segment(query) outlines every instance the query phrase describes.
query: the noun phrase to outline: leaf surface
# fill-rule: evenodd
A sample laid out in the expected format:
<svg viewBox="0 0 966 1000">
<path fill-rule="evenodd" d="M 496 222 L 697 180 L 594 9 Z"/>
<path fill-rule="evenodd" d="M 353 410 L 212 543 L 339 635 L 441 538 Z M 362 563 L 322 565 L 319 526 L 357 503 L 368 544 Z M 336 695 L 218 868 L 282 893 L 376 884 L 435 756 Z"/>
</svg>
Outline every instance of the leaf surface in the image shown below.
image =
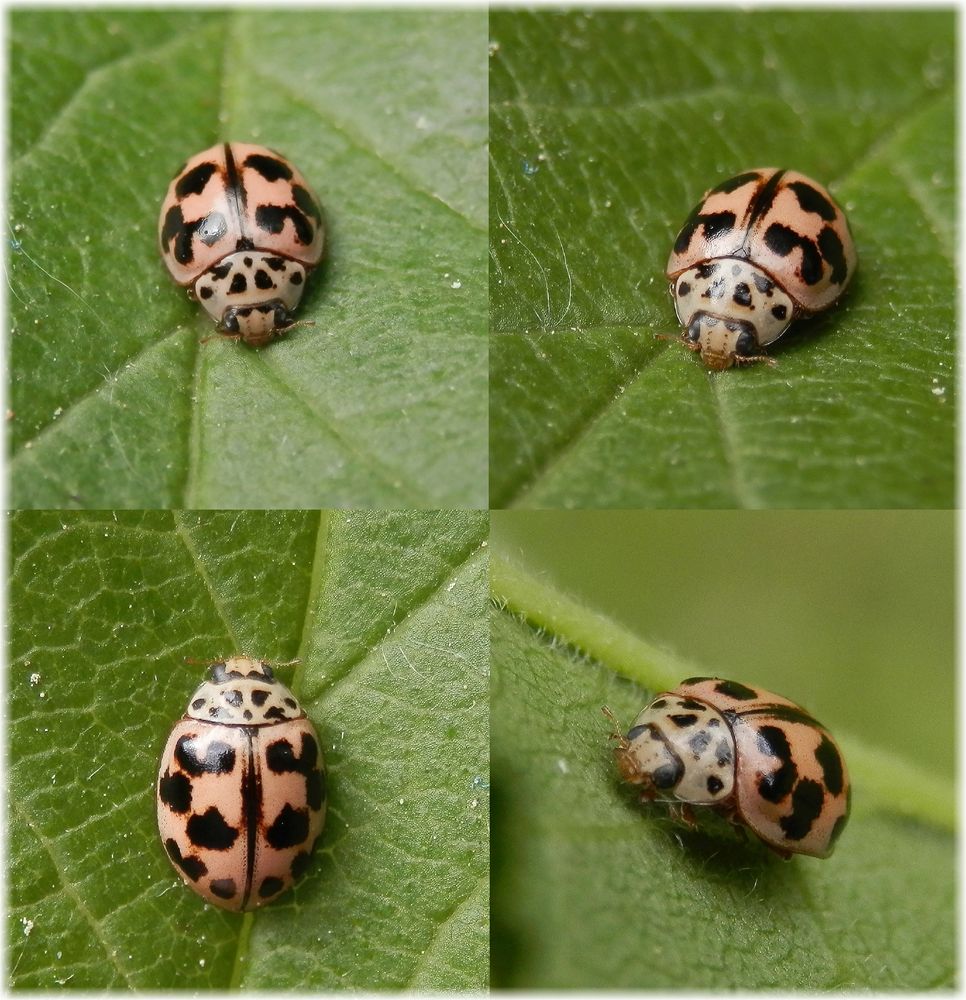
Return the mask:
<svg viewBox="0 0 966 1000">
<path fill-rule="evenodd" d="M 946 507 L 954 504 L 955 318 L 954 14 L 949 11 L 647 11 L 494 12 L 491 22 L 491 505 L 495 507 Z M 770 165 L 797 168 L 828 185 L 849 216 L 861 264 L 843 303 L 827 314 L 795 326 L 771 351 L 778 364 L 711 373 L 678 345 L 654 337 L 677 332 L 663 269 L 675 234 L 706 189 L 741 170 Z"/>
<path fill-rule="evenodd" d="M 486 989 L 488 947 L 488 752 L 485 515 L 474 513 L 21 513 L 9 519 L 11 547 L 8 790 L 10 903 L 7 932 L 11 989 L 283 990 Z M 207 906 L 174 874 L 157 836 L 154 794 L 157 763 L 168 732 L 204 673 L 184 658 L 205 661 L 238 651 L 297 666 L 279 668 L 319 731 L 328 766 L 329 812 L 321 846 L 304 881 L 275 904 L 245 918 Z"/>
<path fill-rule="evenodd" d="M 483 506 L 486 497 L 485 16 L 481 11 L 267 11 L 199 12 L 19 10 L 12 15 L 10 37 L 12 114 L 7 271 L 11 317 L 9 428 L 12 502 L 19 507 L 402 507 Z M 215 336 L 209 319 L 169 279 L 155 246 L 158 210 L 169 181 L 188 156 L 226 139 L 252 140 L 279 149 L 303 170 L 326 207 L 328 257 L 310 280 L 298 317 L 312 322 L 258 351 Z"/>
</svg>

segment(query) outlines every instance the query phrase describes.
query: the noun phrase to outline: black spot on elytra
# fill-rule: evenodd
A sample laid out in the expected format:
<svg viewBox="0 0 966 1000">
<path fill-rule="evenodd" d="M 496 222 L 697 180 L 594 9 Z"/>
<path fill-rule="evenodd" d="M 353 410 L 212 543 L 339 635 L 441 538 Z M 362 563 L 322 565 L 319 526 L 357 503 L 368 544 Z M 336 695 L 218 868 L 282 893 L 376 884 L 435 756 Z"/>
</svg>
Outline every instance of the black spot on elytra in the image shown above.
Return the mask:
<svg viewBox="0 0 966 1000">
<path fill-rule="evenodd" d="M 821 784 L 811 779 L 804 779 L 797 784 L 792 795 L 792 811 L 789 815 L 782 817 L 779 823 L 788 840 L 801 840 L 809 833 L 815 821 L 821 814 L 824 803 L 824 791 Z"/>
<path fill-rule="evenodd" d="M 286 263 L 284 259 L 279 257 L 268 257 L 263 259 L 263 263 L 272 270 L 277 271 L 284 270 L 286 266 Z"/>
<path fill-rule="evenodd" d="M 233 276 L 229 290 L 229 294 L 244 294 L 247 290 L 247 280 L 244 274 L 237 272 Z"/>
<path fill-rule="evenodd" d="M 693 711 L 703 712 L 707 711 L 707 706 L 702 702 L 692 698 L 681 698 L 678 703 L 679 707 Z"/>
<path fill-rule="evenodd" d="M 692 713 L 686 713 L 682 714 L 672 714 L 668 716 L 670 721 L 679 728 L 686 728 L 692 726 L 697 722 L 698 716 Z"/>
<path fill-rule="evenodd" d="M 795 194 L 801 208 L 806 212 L 819 215 L 824 221 L 833 221 L 836 217 L 836 211 L 833 205 L 824 195 L 811 185 L 803 181 L 792 181 L 787 186 Z"/>
<path fill-rule="evenodd" d="M 763 754 L 777 759 L 781 764 L 776 770 L 761 776 L 758 781 L 758 791 L 763 798 L 772 803 L 778 803 L 786 798 L 795 786 L 798 776 L 797 768 L 794 763 L 789 743 L 784 730 L 776 726 L 761 726 L 756 735 L 757 749 Z"/>
<path fill-rule="evenodd" d="M 207 286 L 199 286 L 198 293 L 200 298 L 206 300 L 212 297 L 213 291 L 211 287 L 206 285 Z M 201 707 L 199 705 L 192 707 Z"/>
<path fill-rule="evenodd" d="M 714 261 L 699 264 L 694 268 L 699 278 L 706 279 L 717 273 L 719 267 L 719 263 Z"/>
<path fill-rule="evenodd" d="M 718 681 L 715 685 L 715 691 L 726 696 L 736 700 L 755 700 L 759 695 L 752 689 L 739 683 L 731 681 L 724 680 Z"/>
<path fill-rule="evenodd" d="M 744 710 L 740 710 L 739 714 L 745 719 L 758 715 L 763 715 L 781 721 L 799 723 L 811 727 L 824 728 L 810 714 L 800 707 L 795 705 L 765 704 L 758 707 Z"/>
<path fill-rule="evenodd" d="M 209 888 L 212 893 L 222 899 L 232 899 L 237 893 L 237 887 L 235 882 L 232 878 L 213 879 L 209 884 Z"/>
<path fill-rule="evenodd" d="M 320 809 L 325 796 L 325 786 L 324 777 L 319 765 L 319 750 L 315 738 L 304 732 L 301 737 L 301 754 L 296 756 L 291 742 L 286 739 L 279 739 L 268 745 L 266 752 L 266 763 L 269 769 L 277 774 L 296 773 L 302 775 L 306 783 L 306 800 L 310 808 L 316 811 Z"/>
<path fill-rule="evenodd" d="M 665 707 L 667 703 L 667 700 L 663 698 L 659 698 L 652 703 L 650 707 L 655 709 L 659 709 Z"/>
<path fill-rule="evenodd" d="M 273 719 L 284 720 L 288 717 L 285 711 L 281 706 L 273 706 L 264 713 L 265 719 Z M 270 311 L 272 307 L 268 306 L 261 306 L 256 307 L 258 312 L 266 313 Z M 240 312 L 244 315 L 249 315 L 253 309 L 247 309 Z"/>
<path fill-rule="evenodd" d="M 311 852 L 300 851 L 294 858 L 291 865 L 291 872 L 294 879 L 300 878 L 307 871 L 311 861 Z"/>
<path fill-rule="evenodd" d="M 168 838 L 165 842 L 166 851 L 174 864 L 179 868 L 193 881 L 207 873 L 207 868 L 201 859 L 193 855 L 183 856 L 179 846 L 173 838 Z"/>
<path fill-rule="evenodd" d="M 727 211 L 704 214 L 699 212 L 700 204 L 691 214 L 681 230 L 674 244 L 674 252 L 681 255 L 688 249 L 696 232 L 700 228 L 705 239 L 710 241 L 727 232 L 734 227 L 736 220 L 735 213 Z"/>
<path fill-rule="evenodd" d="M 311 244 L 314 234 L 314 228 L 305 214 L 297 208 L 290 206 L 260 205 L 256 209 L 255 218 L 256 224 L 265 231 L 275 235 L 281 233 L 288 218 L 294 226 L 297 241 L 304 245 Z"/>
<path fill-rule="evenodd" d="M 847 793 L 846 808 L 844 814 L 836 820 L 830 835 L 830 847 L 834 846 L 848 820 L 851 808 L 851 787 L 849 787 Z"/>
<path fill-rule="evenodd" d="M 721 299 L 725 293 L 725 286 L 724 279 L 719 277 L 709 285 L 708 289 L 703 293 L 703 297 L 713 300 Z"/>
<path fill-rule="evenodd" d="M 163 251 L 172 253 L 178 263 L 184 265 L 190 264 L 194 258 L 193 251 L 193 236 L 204 220 L 197 220 L 190 223 L 185 220 L 179 205 L 173 205 L 166 214 L 161 233 L 160 240 Z"/>
<path fill-rule="evenodd" d="M 167 770 L 159 782 L 159 797 L 163 803 L 169 807 L 173 813 L 184 814 L 190 810 L 192 797 L 192 785 L 190 780 L 187 776 L 180 772 L 172 774 Z"/>
<path fill-rule="evenodd" d="M 716 794 L 723 788 L 723 782 L 717 777 L 712 775 L 708 777 L 706 783 L 709 793 Z"/>
<path fill-rule="evenodd" d="M 226 263 L 222 263 L 211 268 L 209 272 L 212 276 L 212 280 L 223 280 L 231 271 L 231 265 Z M 227 682 L 227 676 L 220 679 L 214 679 L 219 683 L 223 683 Z M 240 675 L 234 674 L 236 678 Z"/>
<path fill-rule="evenodd" d="M 722 740 L 716 748 L 716 762 L 719 767 L 727 766 L 731 764 L 733 759 L 731 744 L 728 740 Z"/>
<path fill-rule="evenodd" d="M 253 717 L 251 710 L 246 709 L 243 714 L 244 720 L 251 720 Z"/>
<path fill-rule="evenodd" d="M 825 227 L 820 233 L 818 239 L 819 249 L 831 268 L 830 280 L 836 284 L 841 284 L 845 281 L 848 271 L 843 245 L 837 233 L 829 227 Z"/>
<path fill-rule="evenodd" d="M 202 194 L 210 179 L 217 172 L 217 165 L 209 161 L 196 166 L 186 173 L 182 174 L 178 179 L 175 186 L 175 194 L 180 200 L 192 195 Z"/>
<path fill-rule="evenodd" d="M 283 880 L 275 876 L 269 876 L 262 880 L 258 890 L 258 894 L 260 898 L 265 899 L 277 894 L 284 888 L 284 884 Z"/>
<path fill-rule="evenodd" d="M 220 740 L 212 740 L 206 745 L 204 757 L 200 756 L 199 749 L 201 741 L 189 736 L 181 736 L 177 742 L 174 753 L 174 758 L 182 770 L 195 777 L 205 774 L 229 774 L 234 770 L 236 759 L 235 749 Z"/>
<path fill-rule="evenodd" d="M 244 266 L 251 268 L 253 264 L 253 259 L 250 257 L 245 257 L 243 260 Z"/>
<path fill-rule="evenodd" d="M 280 180 L 290 180 L 293 176 L 291 168 L 281 159 L 260 154 L 254 153 L 246 157 L 243 166 L 254 169 L 270 182 Z"/>
<path fill-rule="evenodd" d="M 261 689 L 254 689 L 251 694 L 251 698 L 252 702 L 256 707 L 260 707 L 264 705 L 270 695 L 269 691 Z"/>
<path fill-rule="evenodd" d="M 231 690 L 222 691 L 222 697 L 226 702 L 234 707 L 239 707 L 243 701 L 243 694 L 238 690 L 233 689 Z"/>
<path fill-rule="evenodd" d="M 211 806 L 202 814 L 195 814 L 188 821 L 186 829 L 191 843 L 198 847 L 221 851 L 231 849 L 240 832 L 228 824 L 217 807 Z"/>
<path fill-rule="evenodd" d="M 717 193 L 729 193 L 742 187 L 750 182 L 759 180 L 760 176 L 757 172 L 746 172 L 734 176 L 724 181 L 711 190 L 708 194 Z"/>
<path fill-rule="evenodd" d="M 779 192 L 781 180 L 786 171 L 780 170 L 774 172 L 768 180 L 758 188 L 750 203 L 747 224 L 749 230 L 755 225 L 756 221 L 766 215 L 771 208 Z"/>
<path fill-rule="evenodd" d="M 787 315 L 787 308 L 783 305 L 776 305 L 771 310 L 772 315 L 779 320 L 784 320 Z"/>
<path fill-rule="evenodd" d="M 681 281 L 678 286 L 678 293 L 679 297 L 684 297 L 690 294 L 691 288 L 690 284 L 685 281 Z"/>
<path fill-rule="evenodd" d="M 309 817 L 308 810 L 304 808 L 294 809 L 290 804 L 286 804 L 266 832 L 266 839 L 273 848 L 280 850 L 300 845 L 307 839 L 309 828 Z"/>
<path fill-rule="evenodd" d="M 299 185 L 294 185 L 292 189 L 293 197 L 296 204 L 305 214 L 315 220 L 316 224 L 320 225 L 322 220 L 320 208 L 314 198 L 307 189 Z"/>
<path fill-rule="evenodd" d="M 194 700 L 191 704 L 191 708 L 196 711 L 202 708 L 205 704 L 205 698 L 199 698 Z M 208 290 L 208 294 L 210 295 L 212 291 Z"/>
<path fill-rule="evenodd" d="M 799 271 L 802 281 L 807 285 L 815 285 L 822 279 L 823 269 L 822 256 L 813 240 L 799 234 L 792 229 L 779 223 L 772 223 L 765 232 L 763 238 L 765 245 L 773 252 L 781 257 L 788 257 L 796 248 L 802 251 L 802 259 Z"/>
<path fill-rule="evenodd" d="M 719 719 L 712 717 L 707 721 L 707 725 L 710 726 L 716 727 L 720 725 Z"/>
<path fill-rule="evenodd" d="M 270 289 L 274 287 L 274 283 L 267 271 L 258 268 L 255 273 L 254 281 L 257 288 L 264 290 Z"/>
<path fill-rule="evenodd" d="M 735 287 L 733 295 L 733 301 L 740 306 L 750 307 L 752 303 L 751 293 L 749 285 L 743 282 L 739 282 Z"/>
<path fill-rule="evenodd" d="M 291 872 L 294 880 L 300 878 L 308 868 L 312 857 L 318 845 L 321 835 L 317 835 L 308 851 L 300 851 L 293 860 L 291 866 Z"/>
<path fill-rule="evenodd" d="M 841 757 L 836 747 L 827 736 L 823 734 L 819 745 L 815 752 L 815 757 L 822 770 L 824 783 L 831 794 L 836 796 L 841 794 L 844 786 L 844 772 Z"/>
</svg>

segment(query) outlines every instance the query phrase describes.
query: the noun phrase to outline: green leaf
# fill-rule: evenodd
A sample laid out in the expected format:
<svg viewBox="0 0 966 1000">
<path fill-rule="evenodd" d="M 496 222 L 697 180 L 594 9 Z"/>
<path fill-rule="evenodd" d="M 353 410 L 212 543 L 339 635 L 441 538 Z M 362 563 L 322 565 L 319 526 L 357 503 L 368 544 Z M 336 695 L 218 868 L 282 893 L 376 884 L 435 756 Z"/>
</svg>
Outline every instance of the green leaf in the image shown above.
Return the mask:
<svg viewBox="0 0 966 1000">
<path fill-rule="evenodd" d="M 486 140 L 485 13 L 481 11 L 18 11 L 12 13 L 10 32 L 11 143 L 9 213 L 11 503 L 19 507 L 154 507 L 483 506 L 486 494 Z M 215 336 L 211 322 L 169 279 L 156 248 L 157 216 L 167 184 L 186 157 L 226 138 L 253 140 L 282 150 L 308 176 L 326 208 L 329 230 L 329 255 L 309 285 L 298 317 L 313 322 L 258 351 Z"/>
<path fill-rule="evenodd" d="M 713 664 L 689 665 L 504 559 L 493 552 L 491 767 L 493 783 L 493 984 L 502 988 L 704 990 L 921 990 L 954 986 L 956 969 L 954 783 L 890 752 L 888 727 L 874 742 L 835 729 L 849 763 L 855 795 L 850 823 L 830 860 L 796 858 L 785 864 L 757 843 L 739 841 L 722 820 L 704 819 L 695 833 L 677 825 L 656 805 L 644 806 L 616 775 L 600 706 L 608 705 L 626 725 L 654 694 L 694 672 L 714 675 Z M 931 698 L 951 697 L 951 671 L 944 690 L 930 691 Z"/>
<path fill-rule="evenodd" d="M 955 14 L 947 11 L 642 11 L 494 12 L 491 22 L 491 507 L 945 507 L 954 505 L 955 329 Z M 828 184 L 849 215 L 861 265 L 844 302 L 822 317 L 798 324 L 772 351 L 777 363 L 712 374 L 677 344 L 654 338 L 677 330 L 663 271 L 674 235 L 708 186 L 741 170 L 770 165 L 796 168 Z"/>
<path fill-rule="evenodd" d="M 353 514 L 323 512 L 91 513 L 21 512 L 10 517 L 9 739 L 8 962 L 11 989 L 148 989 L 361 990 L 486 988 L 488 944 L 486 514 L 461 512 Z M 235 651 L 300 664 L 283 672 L 320 733 L 329 772 L 329 814 L 319 853 L 303 882 L 276 904 L 246 917 L 210 908 L 181 883 L 164 854 L 155 825 L 154 783 L 160 749 L 204 670 L 184 659 L 208 660 Z"/>
</svg>

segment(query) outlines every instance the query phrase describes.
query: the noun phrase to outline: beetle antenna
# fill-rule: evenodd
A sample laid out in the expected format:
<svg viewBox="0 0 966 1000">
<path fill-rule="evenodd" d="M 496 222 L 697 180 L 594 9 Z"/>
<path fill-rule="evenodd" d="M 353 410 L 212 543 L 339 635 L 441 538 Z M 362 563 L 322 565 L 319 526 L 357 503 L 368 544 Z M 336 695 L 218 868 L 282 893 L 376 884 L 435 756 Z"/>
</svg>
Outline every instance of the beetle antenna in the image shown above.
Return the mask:
<svg viewBox="0 0 966 1000">
<path fill-rule="evenodd" d="M 610 721 L 613 725 L 614 729 L 609 738 L 617 740 L 620 748 L 625 749 L 629 744 L 622 732 L 620 724 L 616 717 L 608 706 L 602 706 L 602 712 Z"/>
</svg>

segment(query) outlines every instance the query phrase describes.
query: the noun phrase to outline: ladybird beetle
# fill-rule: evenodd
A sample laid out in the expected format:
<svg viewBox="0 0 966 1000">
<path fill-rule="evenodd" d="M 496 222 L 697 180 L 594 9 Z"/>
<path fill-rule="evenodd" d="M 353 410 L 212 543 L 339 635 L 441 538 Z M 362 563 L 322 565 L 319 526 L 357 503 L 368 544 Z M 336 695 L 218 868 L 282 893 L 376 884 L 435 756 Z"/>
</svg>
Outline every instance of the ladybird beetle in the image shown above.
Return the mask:
<svg viewBox="0 0 966 1000">
<path fill-rule="evenodd" d="M 161 255 L 174 280 L 200 302 L 225 335 L 238 338 L 256 347 L 264 344 L 293 324 L 292 315 L 302 296 L 307 275 L 321 259 L 324 245 L 324 225 L 321 205 L 301 173 L 281 155 L 263 146 L 240 143 L 221 143 L 190 158 L 171 181 L 160 211 L 159 232 Z"/>
<path fill-rule="evenodd" d="M 210 677 L 197 688 L 182 719 L 173 727 L 162 756 L 157 784 L 158 828 L 168 857 L 183 880 L 207 901 L 230 911 L 252 910 L 276 898 L 305 872 L 324 825 L 326 798 L 324 763 L 317 734 L 292 693 L 275 678 L 270 665 L 242 656 L 211 664 Z"/>
<path fill-rule="evenodd" d="M 672 690 L 661 694 L 642 710 L 625 736 L 615 733 L 618 744 L 613 753 L 624 780 L 641 788 L 641 800 L 670 799 L 679 818 L 694 826 L 692 806 L 708 806 L 739 827 L 747 827 L 767 846 L 786 859 L 795 853 L 828 858 L 848 819 L 851 795 L 848 772 L 839 748 L 826 728 L 794 702 L 759 688 L 716 678 L 689 678 Z"/>
<path fill-rule="evenodd" d="M 710 189 L 691 213 L 677 237 L 666 270 L 684 344 L 699 354 L 709 369 L 722 370 L 736 364 L 769 360 L 761 349 L 778 339 L 795 319 L 816 314 L 832 306 L 844 292 L 857 267 L 857 255 L 844 213 L 822 185 L 800 173 L 764 167 L 739 174 Z"/>
</svg>

